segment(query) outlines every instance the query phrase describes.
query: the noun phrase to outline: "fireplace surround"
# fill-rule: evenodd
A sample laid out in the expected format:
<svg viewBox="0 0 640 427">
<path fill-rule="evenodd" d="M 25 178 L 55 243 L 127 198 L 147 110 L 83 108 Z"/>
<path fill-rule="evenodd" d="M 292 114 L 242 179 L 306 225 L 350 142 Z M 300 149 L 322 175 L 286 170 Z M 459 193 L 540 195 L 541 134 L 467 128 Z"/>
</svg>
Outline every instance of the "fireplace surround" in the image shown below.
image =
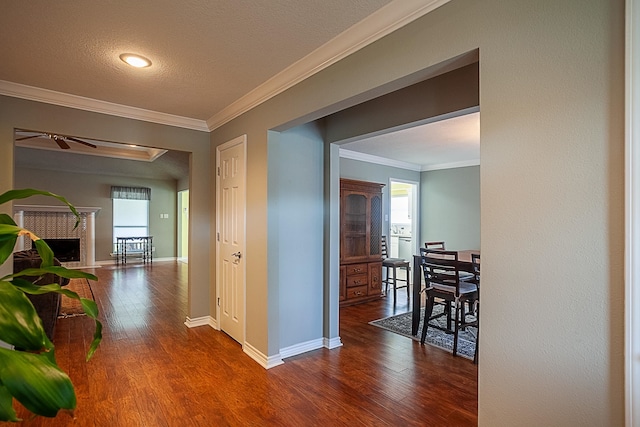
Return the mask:
<svg viewBox="0 0 640 427">
<path fill-rule="evenodd" d="M 74 229 L 76 219 L 66 206 L 22 205 L 14 205 L 14 219 L 18 226 L 31 231 L 44 240 L 53 239 L 79 239 L 80 247 L 80 260 L 63 262 L 64 266 L 68 268 L 95 267 L 95 216 L 101 208 L 95 207 L 75 207 L 80 215 L 80 224 Z M 31 249 L 30 237 L 24 236 L 18 239 L 15 251 Z"/>
</svg>

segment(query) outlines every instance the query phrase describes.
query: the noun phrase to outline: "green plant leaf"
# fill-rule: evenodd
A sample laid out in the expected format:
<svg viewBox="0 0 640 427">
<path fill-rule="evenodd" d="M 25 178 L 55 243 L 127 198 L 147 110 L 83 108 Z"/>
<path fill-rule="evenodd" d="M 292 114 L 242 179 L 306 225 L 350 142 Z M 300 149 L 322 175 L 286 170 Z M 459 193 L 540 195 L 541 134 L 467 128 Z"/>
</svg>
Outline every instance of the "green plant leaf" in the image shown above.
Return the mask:
<svg viewBox="0 0 640 427">
<path fill-rule="evenodd" d="M 3 264 L 9 257 L 12 253 L 19 235 L 21 228 L 13 224 L 4 222 L 0 222 L 0 264 Z"/>
<path fill-rule="evenodd" d="M 8 203 L 6 202 L 13 200 L 26 198 L 38 195 L 41 195 L 55 198 L 56 199 L 68 206 L 71 211 L 77 218 L 74 228 L 79 224 L 80 217 L 75 207 L 70 203 L 63 197 L 53 193 L 45 191 L 33 189 L 18 189 L 14 190 L 10 190 L 0 195 L 0 204 Z"/>
<path fill-rule="evenodd" d="M 50 348 L 52 345 L 46 336 L 41 320 L 31 302 L 22 292 L 9 282 L 4 281 L 0 281 L 0 340 L 19 348 L 31 351 L 39 351 L 45 348 Z"/>
<path fill-rule="evenodd" d="M 8 421 L 15 422 L 22 421 L 17 416 L 12 404 L 13 402 L 13 397 L 6 387 L 0 384 L 0 421 Z"/>
<path fill-rule="evenodd" d="M 44 268 L 31 268 L 20 271 L 20 272 L 5 276 L 2 280 L 8 280 L 24 276 L 32 277 L 33 276 L 37 277 L 42 276 L 48 273 L 51 273 L 64 278 L 84 278 L 96 281 L 98 280 L 95 275 L 79 270 L 73 270 L 60 266 L 52 266 Z"/>
<path fill-rule="evenodd" d="M 95 329 L 93 339 L 89 349 L 87 353 L 86 361 L 89 361 L 97 349 L 102 339 L 102 324 L 96 318 L 95 323 Z"/>
<path fill-rule="evenodd" d="M 10 394 L 26 408 L 35 414 L 50 417 L 55 417 L 60 409 L 74 410 L 76 406 L 76 396 L 70 379 L 48 356 L 9 350 L 0 348 L 0 382 L 6 387 Z"/>
<path fill-rule="evenodd" d="M 17 225 L 13 219 L 12 217 L 7 214 L 0 214 L 0 224 L 4 224 L 17 226 Z"/>
<path fill-rule="evenodd" d="M 41 268 L 50 267 L 54 265 L 54 253 L 48 245 L 43 239 L 38 239 L 33 241 L 35 245 L 37 251 L 42 261 L 41 264 Z"/>
<path fill-rule="evenodd" d="M 97 318 L 98 318 L 99 312 L 97 305 L 94 301 L 85 298 L 81 298 L 78 294 L 70 290 L 62 288 L 58 284 L 36 285 L 23 279 L 15 278 L 12 283 L 15 287 L 26 293 L 33 294 L 42 294 L 51 292 L 55 292 L 66 296 L 70 298 L 78 299 L 85 313 L 95 321 L 95 329 L 92 342 L 88 351 L 86 359 L 88 361 L 96 351 L 102 339 L 102 325 Z"/>
</svg>

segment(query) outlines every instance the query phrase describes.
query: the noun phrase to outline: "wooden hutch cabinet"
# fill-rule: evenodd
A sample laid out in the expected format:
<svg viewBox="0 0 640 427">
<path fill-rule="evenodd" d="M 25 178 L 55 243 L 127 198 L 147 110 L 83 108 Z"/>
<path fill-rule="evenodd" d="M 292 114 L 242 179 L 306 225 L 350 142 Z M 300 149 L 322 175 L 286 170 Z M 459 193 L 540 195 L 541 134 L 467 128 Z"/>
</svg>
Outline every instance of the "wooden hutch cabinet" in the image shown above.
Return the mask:
<svg viewBox="0 0 640 427">
<path fill-rule="evenodd" d="M 381 297 L 382 271 L 381 241 L 382 231 L 382 190 L 383 184 L 345 179 L 340 179 L 340 299 L 341 305 L 345 305 L 364 302 Z"/>
</svg>

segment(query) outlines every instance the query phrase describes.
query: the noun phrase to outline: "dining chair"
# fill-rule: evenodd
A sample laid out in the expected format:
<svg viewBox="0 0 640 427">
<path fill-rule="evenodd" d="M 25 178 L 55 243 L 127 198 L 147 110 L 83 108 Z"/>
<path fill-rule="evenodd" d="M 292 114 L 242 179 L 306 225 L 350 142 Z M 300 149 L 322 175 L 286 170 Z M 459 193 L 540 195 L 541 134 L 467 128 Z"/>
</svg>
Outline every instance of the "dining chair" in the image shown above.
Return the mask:
<svg viewBox="0 0 640 427">
<path fill-rule="evenodd" d="M 459 330 L 471 326 L 477 326 L 477 319 L 471 322 L 467 321 L 465 310 L 465 302 L 478 300 L 478 288 L 476 284 L 460 280 L 459 270 L 458 253 L 454 251 L 448 251 L 420 248 L 421 264 L 425 281 L 426 304 L 421 339 L 421 344 L 425 343 L 428 328 L 432 327 L 453 334 L 453 355 L 457 356 Z M 437 300 L 445 305 L 445 310 L 441 313 L 433 315 L 433 308 Z M 445 325 L 432 322 L 443 316 L 447 317 Z"/>
<path fill-rule="evenodd" d="M 407 291 L 407 299 L 410 299 L 410 262 L 402 258 L 389 258 L 388 253 L 389 255 L 386 236 L 381 236 L 381 251 L 383 259 L 382 266 L 385 269 L 382 282 L 385 286 L 385 294 L 388 294 L 389 284 L 392 284 L 393 288 L 394 302 L 396 298 L 397 289 L 400 288 L 406 287 Z M 398 277 L 398 269 L 405 269 L 406 274 L 404 279 Z M 402 282 L 405 284 L 398 287 L 398 282 Z"/>
<path fill-rule="evenodd" d="M 480 302 L 479 298 L 480 292 L 480 254 L 472 253 L 471 256 L 472 260 L 472 264 L 474 272 L 474 276 L 473 283 L 475 283 L 477 287 L 478 291 L 477 299 L 475 300 L 474 305 L 476 320 L 476 325 L 477 329 L 475 350 L 474 355 L 474 363 L 478 364 L 477 363 L 478 352 L 479 344 L 479 318 Z"/>
<path fill-rule="evenodd" d="M 436 241 L 432 242 L 425 242 L 425 248 L 427 249 L 438 250 L 445 250 L 445 242 L 443 241 Z M 468 280 L 473 278 L 473 274 L 465 271 L 460 271 L 459 274 L 461 280 L 470 281 Z"/>
<path fill-rule="evenodd" d="M 426 249 L 445 250 L 445 242 L 443 241 L 436 241 L 434 242 L 425 242 L 425 247 Z"/>
</svg>

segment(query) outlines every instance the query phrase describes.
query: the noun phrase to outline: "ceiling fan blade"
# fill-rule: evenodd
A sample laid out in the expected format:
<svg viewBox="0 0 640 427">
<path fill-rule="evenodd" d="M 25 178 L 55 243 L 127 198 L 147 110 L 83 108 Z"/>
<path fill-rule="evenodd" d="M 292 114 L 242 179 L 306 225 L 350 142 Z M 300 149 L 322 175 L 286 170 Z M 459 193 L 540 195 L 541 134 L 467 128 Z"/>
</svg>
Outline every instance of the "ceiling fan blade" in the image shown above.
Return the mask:
<svg viewBox="0 0 640 427">
<path fill-rule="evenodd" d="M 54 140 L 61 149 L 70 149 L 70 146 L 61 138 L 54 138 Z"/>
<path fill-rule="evenodd" d="M 15 141 L 20 141 L 29 139 L 36 138 L 44 136 L 45 135 L 33 135 L 31 136 L 27 136 L 19 138 L 16 138 Z"/>
<path fill-rule="evenodd" d="M 66 137 L 66 139 L 88 146 L 92 148 L 97 148 L 96 145 L 90 143 L 73 137 Z"/>
</svg>

